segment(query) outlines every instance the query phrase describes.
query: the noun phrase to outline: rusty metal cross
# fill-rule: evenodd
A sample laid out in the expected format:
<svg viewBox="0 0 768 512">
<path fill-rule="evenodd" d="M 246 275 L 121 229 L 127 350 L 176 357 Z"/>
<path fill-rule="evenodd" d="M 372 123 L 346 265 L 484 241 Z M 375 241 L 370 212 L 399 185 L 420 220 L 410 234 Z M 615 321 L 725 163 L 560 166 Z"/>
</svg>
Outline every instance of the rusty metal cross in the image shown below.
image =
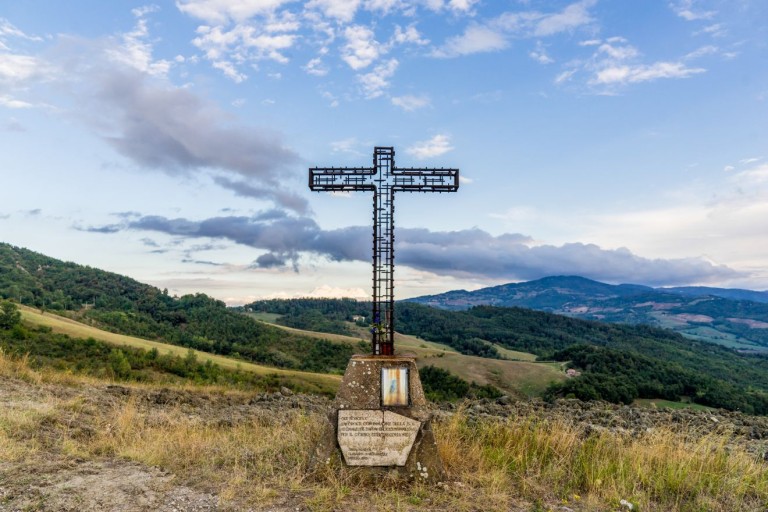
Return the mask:
<svg viewBox="0 0 768 512">
<path fill-rule="evenodd" d="M 373 272 L 372 351 L 374 355 L 394 355 L 394 192 L 455 192 L 459 186 L 459 169 L 397 168 L 394 161 L 394 147 L 374 147 L 373 167 L 336 167 L 324 168 L 314 167 L 309 169 L 309 188 L 314 191 L 373 191 Z"/>
</svg>

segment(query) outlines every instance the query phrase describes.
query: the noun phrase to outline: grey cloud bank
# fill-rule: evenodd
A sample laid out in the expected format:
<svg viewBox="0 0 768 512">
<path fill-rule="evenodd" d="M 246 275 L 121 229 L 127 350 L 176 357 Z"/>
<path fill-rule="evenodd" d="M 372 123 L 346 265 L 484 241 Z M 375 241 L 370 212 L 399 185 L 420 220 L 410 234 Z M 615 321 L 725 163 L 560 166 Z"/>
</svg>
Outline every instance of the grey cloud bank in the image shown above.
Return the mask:
<svg viewBox="0 0 768 512">
<path fill-rule="evenodd" d="M 399 228 L 396 240 L 396 260 L 398 264 L 437 274 L 466 278 L 504 280 L 527 280 L 558 274 L 577 275 L 608 282 L 630 282 L 655 286 L 713 282 L 745 276 L 736 270 L 698 258 L 670 259 L 649 259 L 638 256 L 626 249 L 605 250 L 594 244 L 571 243 L 560 246 L 546 245 L 533 245 L 530 238 L 519 234 L 504 234 L 495 236 L 476 228 L 467 230 L 434 232 L 427 229 Z M 312 218 L 291 216 L 277 210 L 271 210 L 252 216 L 224 216 L 195 221 L 182 218 L 172 219 L 160 216 L 145 216 L 124 224 L 122 229 L 157 232 L 189 239 L 200 238 L 224 240 L 266 251 L 254 260 L 254 267 L 265 268 L 291 266 L 298 271 L 300 255 L 306 253 L 322 256 L 332 261 L 370 261 L 371 227 L 356 226 L 323 231 Z M 102 233 L 113 233 L 113 225 L 106 230 L 97 226 L 90 231 Z"/>
</svg>

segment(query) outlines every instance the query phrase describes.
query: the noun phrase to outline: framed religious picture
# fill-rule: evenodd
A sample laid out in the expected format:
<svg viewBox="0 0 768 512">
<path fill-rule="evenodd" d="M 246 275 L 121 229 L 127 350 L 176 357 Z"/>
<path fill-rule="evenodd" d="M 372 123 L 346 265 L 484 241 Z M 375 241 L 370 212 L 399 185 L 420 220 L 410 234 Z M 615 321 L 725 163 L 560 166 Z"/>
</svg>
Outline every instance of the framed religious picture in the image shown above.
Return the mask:
<svg viewBox="0 0 768 512">
<path fill-rule="evenodd" d="M 384 367 L 381 370 L 381 402 L 382 406 L 409 406 L 409 372 L 408 367 L 392 367 L 388 368 Z"/>
</svg>

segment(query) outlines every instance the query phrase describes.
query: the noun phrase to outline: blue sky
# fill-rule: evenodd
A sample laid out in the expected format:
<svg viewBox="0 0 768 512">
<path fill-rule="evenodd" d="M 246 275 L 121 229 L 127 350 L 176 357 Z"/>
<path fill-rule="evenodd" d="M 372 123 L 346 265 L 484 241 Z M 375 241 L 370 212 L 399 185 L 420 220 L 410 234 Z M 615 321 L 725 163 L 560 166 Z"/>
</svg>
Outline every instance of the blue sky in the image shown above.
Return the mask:
<svg viewBox="0 0 768 512">
<path fill-rule="evenodd" d="M 0 240 L 59 258 L 122 273 L 179 294 L 202 291 L 233 304 L 269 296 L 367 296 L 370 292 L 370 197 L 366 194 L 311 194 L 307 188 L 308 166 L 369 166 L 374 145 L 395 146 L 397 166 L 460 168 L 463 182 L 456 194 L 400 194 L 396 199 L 396 293 L 401 298 L 462 288 L 468 289 L 559 274 L 576 274 L 612 283 L 629 282 L 660 286 L 697 284 L 768 290 L 768 4 L 761 0 L 582 1 L 374 0 L 184 0 L 150 3 L 130 2 L 28 0 L 0 4 Z"/>
</svg>

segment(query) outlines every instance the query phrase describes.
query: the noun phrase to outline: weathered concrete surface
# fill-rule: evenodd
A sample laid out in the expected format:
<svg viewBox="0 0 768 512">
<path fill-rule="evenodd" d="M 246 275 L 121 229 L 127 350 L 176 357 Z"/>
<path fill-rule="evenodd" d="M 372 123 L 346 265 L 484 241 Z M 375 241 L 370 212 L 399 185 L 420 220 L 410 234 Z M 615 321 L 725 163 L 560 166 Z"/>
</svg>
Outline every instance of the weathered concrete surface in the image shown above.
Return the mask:
<svg viewBox="0 0 768 512">
<path fill-rule="evenodd" d="M 335 464 L 354 465 L 362 470 L 369 471 L 375 476 L 436 483 L 445 479 L 445 473 L 431 428 L 432 413 L 428 409 L 414 356 L 410 355 L 386 356 L 355 355 L 351 358 L 328 418 L 328 424 L 315 450 L 311 464 L 316 469 L 322 466 L 331 466 Z M 381 462 L 374 454 L 403 450 L 407 451 L 404 462 L 398 458 L 392 465 L 360 464 L 361 460 L 343 454 L 339 442 L 340 411 L 350 411 L 354 414 L 365 410 L 380 415 L 382 419 L 386 417 L 404 417 L 400 421 L 418 426 L 416 433 L 409 449 L 402 446 L 402 438 L 393 436 L 388 442 L 384 436 L 384 445 L 376 452 L 372 446 L 368 451 L 370 461 Z M 409 373 L 409 406 L 381 406 L 381 372 L 382 368 L 407 368 Z M 342 422 L 350 415 L 345 412 L 341 414 Z M 343 422 L 342 433 L 346 430 Z M 417 423 L 408 423 L 407 419 Z"/>
<path fill-rule="evenodd" d="M 421 422 L 386 410 L 357 410 L 345 409 L 338 411 L 337 438 L 346 463 L 351 466 L 404 466 L 421 426 Z"/>
<path fill-rule="evenodd" d="M 334 403 L 340 409 L 348 408 L 361 409 L 381 409 L 381 368 L 408 368 L 409 373 L 410 401 L 410 409 L 426 408 L 427 403 L 419 377 L 414 356 L 405 355 L 401 356 L 382 356 L 354 355 L 350 360 Z M 390 410 L 402 410 L 401 406 Z"/>
</svg>

